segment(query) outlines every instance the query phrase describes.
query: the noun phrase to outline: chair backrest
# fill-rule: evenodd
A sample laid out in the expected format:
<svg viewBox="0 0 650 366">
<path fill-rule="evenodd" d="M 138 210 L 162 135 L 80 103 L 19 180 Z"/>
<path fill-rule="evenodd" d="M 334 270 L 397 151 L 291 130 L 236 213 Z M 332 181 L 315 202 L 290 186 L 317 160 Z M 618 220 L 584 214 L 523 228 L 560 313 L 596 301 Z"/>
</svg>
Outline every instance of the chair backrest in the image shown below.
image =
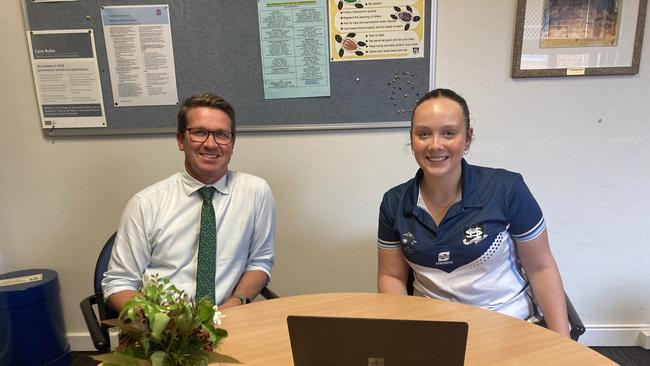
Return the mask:
<svg viewBox="0 0 650 366">
<path fill-rule="evenodd" d="M 104 274 L 107 270 L 113 247 L 115 238 L 117 233 L 115 232 L 105 243 L 99 255 L 95 266 L 94 279 L 94 288 L 100 320 L 112 319 L 118 317 L 117 312 L 110 308 L 105 301 L 101 284 Z"/>
<path fill-rule="evenodd" d="M 102 292 L 102 288 L 101 284 L 104 274 L 107 270 L 114 242 L 116 235 L 116 231 L 106 242 L 103 247 L 99 255 L 95 266 L 94 279 L 94 290 L 96 294 Z"/>
<path fill-rule="evenodd" d="M 412 296 L 414 293 L 414 275 L 413 271 L 409 266 L 408 276 L 406 284 L 407 294 Z"/>
</svg>

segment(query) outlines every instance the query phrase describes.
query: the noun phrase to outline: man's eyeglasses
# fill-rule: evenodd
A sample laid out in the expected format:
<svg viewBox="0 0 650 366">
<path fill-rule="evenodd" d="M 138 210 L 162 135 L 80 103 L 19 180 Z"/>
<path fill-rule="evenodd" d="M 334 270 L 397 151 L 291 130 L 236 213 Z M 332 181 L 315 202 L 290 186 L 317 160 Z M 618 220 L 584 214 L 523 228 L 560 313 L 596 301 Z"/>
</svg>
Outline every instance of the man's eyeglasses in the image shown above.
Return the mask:
<svg viewBox="0 0 650 366">
<path fill-rule="evenodd" d="M 212 131 L 206 129 L 200 128 L 187 128 L 186 131 L 188 131 L 190 138 L 193 142 L 205 143 L 210 135 L 213 135 L 216 143 L 222 145 L 226 145 L 232 142 L 233 138 L 232 132 L 224 130 L 220 130 Z"/>
</svg>

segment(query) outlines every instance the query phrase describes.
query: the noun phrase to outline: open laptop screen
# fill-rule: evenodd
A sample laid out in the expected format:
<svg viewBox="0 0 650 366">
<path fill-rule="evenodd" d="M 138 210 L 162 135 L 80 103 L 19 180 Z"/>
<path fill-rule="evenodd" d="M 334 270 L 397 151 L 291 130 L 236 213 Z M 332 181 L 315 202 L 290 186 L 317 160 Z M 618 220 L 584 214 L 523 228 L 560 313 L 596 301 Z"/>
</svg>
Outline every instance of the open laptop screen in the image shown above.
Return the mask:
<svg viewBox="0 0 650 366">
<path fill-rule="evenodd" d="M 305 316 L 296 316 L 290 315 L 287 319 L 293 358 L 295 366 L 400 366 L 441 365 L 450 366 L 463 365 L 467 340 L 468 324 L 463 322 L 353 318 Z"/>
</svg>

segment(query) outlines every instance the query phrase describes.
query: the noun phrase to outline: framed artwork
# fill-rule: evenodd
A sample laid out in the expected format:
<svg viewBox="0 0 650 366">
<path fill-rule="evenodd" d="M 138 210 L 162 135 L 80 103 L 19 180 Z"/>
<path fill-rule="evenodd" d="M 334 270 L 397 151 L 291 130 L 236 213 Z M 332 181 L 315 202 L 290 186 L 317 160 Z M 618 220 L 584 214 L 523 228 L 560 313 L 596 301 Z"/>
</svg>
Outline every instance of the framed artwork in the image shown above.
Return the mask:
<svg viewBox="0 0 650 366">
<path fill-rule="evenodd" d="M 518 0 L 511 74 L 511 78 L 607 75 L 621 75 L 638 74 L 646 14 L 647 0 Z"/>
</svg>

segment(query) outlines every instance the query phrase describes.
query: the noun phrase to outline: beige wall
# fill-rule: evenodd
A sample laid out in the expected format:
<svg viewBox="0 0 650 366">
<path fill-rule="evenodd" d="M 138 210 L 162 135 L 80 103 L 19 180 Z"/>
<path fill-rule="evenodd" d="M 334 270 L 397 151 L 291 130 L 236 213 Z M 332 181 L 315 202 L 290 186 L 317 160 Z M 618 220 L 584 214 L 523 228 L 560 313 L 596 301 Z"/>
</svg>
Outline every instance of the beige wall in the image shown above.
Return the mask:
<svg viewBox="0 0 650 366">
<path fill-rule="evenodd" d="M 635 76 L 565 79 L 513 80 L 509 78 L 515 1 L 439 0 L 438 7 L 437 85 L 459 90 L 469 101 L 477 137 L 468 160 L 473 163 L 502 167 L 522 172 L 546 213 L 553 248 L 569 293 L 587 325 L 592 325 L 593 343 L 607 343 L 594 335 L 650 328 L 650 240 L 646 230 L 650 225 L 650 139 L 648 99 L 650 95 L 649 35 L 646 39 L 640 74 Z M 172 136 L 71 138 L 48 139 L 41 132 L 19 0 L 4 0 L 0 20 L 2 55 L 0 59 L 0 109 L 3 113 L 0 137 L 1 184 L 0 197 L 0 272 L 39 267 L 51 268 L 59 272 L 67 330 L 73 335 L 86 331 L 77 303 L 91 292 L 93 267 L 100 245 L 114 231 L 125 201 L 136 191 L 179 170 L 183 161 Z M 232 168 L 267 178 L 277 200 L 277 262 L 271 287 L 283 296 L 314 292 L 375 290 L 376 253 L 375 242 L 378 205 L 384 190 L 413 176 L 416 166 L 407 148 L 408 130 L 404 129 L 372 131 L 319 132 L 243 134 L 238 138 Z"/>
</svg>

